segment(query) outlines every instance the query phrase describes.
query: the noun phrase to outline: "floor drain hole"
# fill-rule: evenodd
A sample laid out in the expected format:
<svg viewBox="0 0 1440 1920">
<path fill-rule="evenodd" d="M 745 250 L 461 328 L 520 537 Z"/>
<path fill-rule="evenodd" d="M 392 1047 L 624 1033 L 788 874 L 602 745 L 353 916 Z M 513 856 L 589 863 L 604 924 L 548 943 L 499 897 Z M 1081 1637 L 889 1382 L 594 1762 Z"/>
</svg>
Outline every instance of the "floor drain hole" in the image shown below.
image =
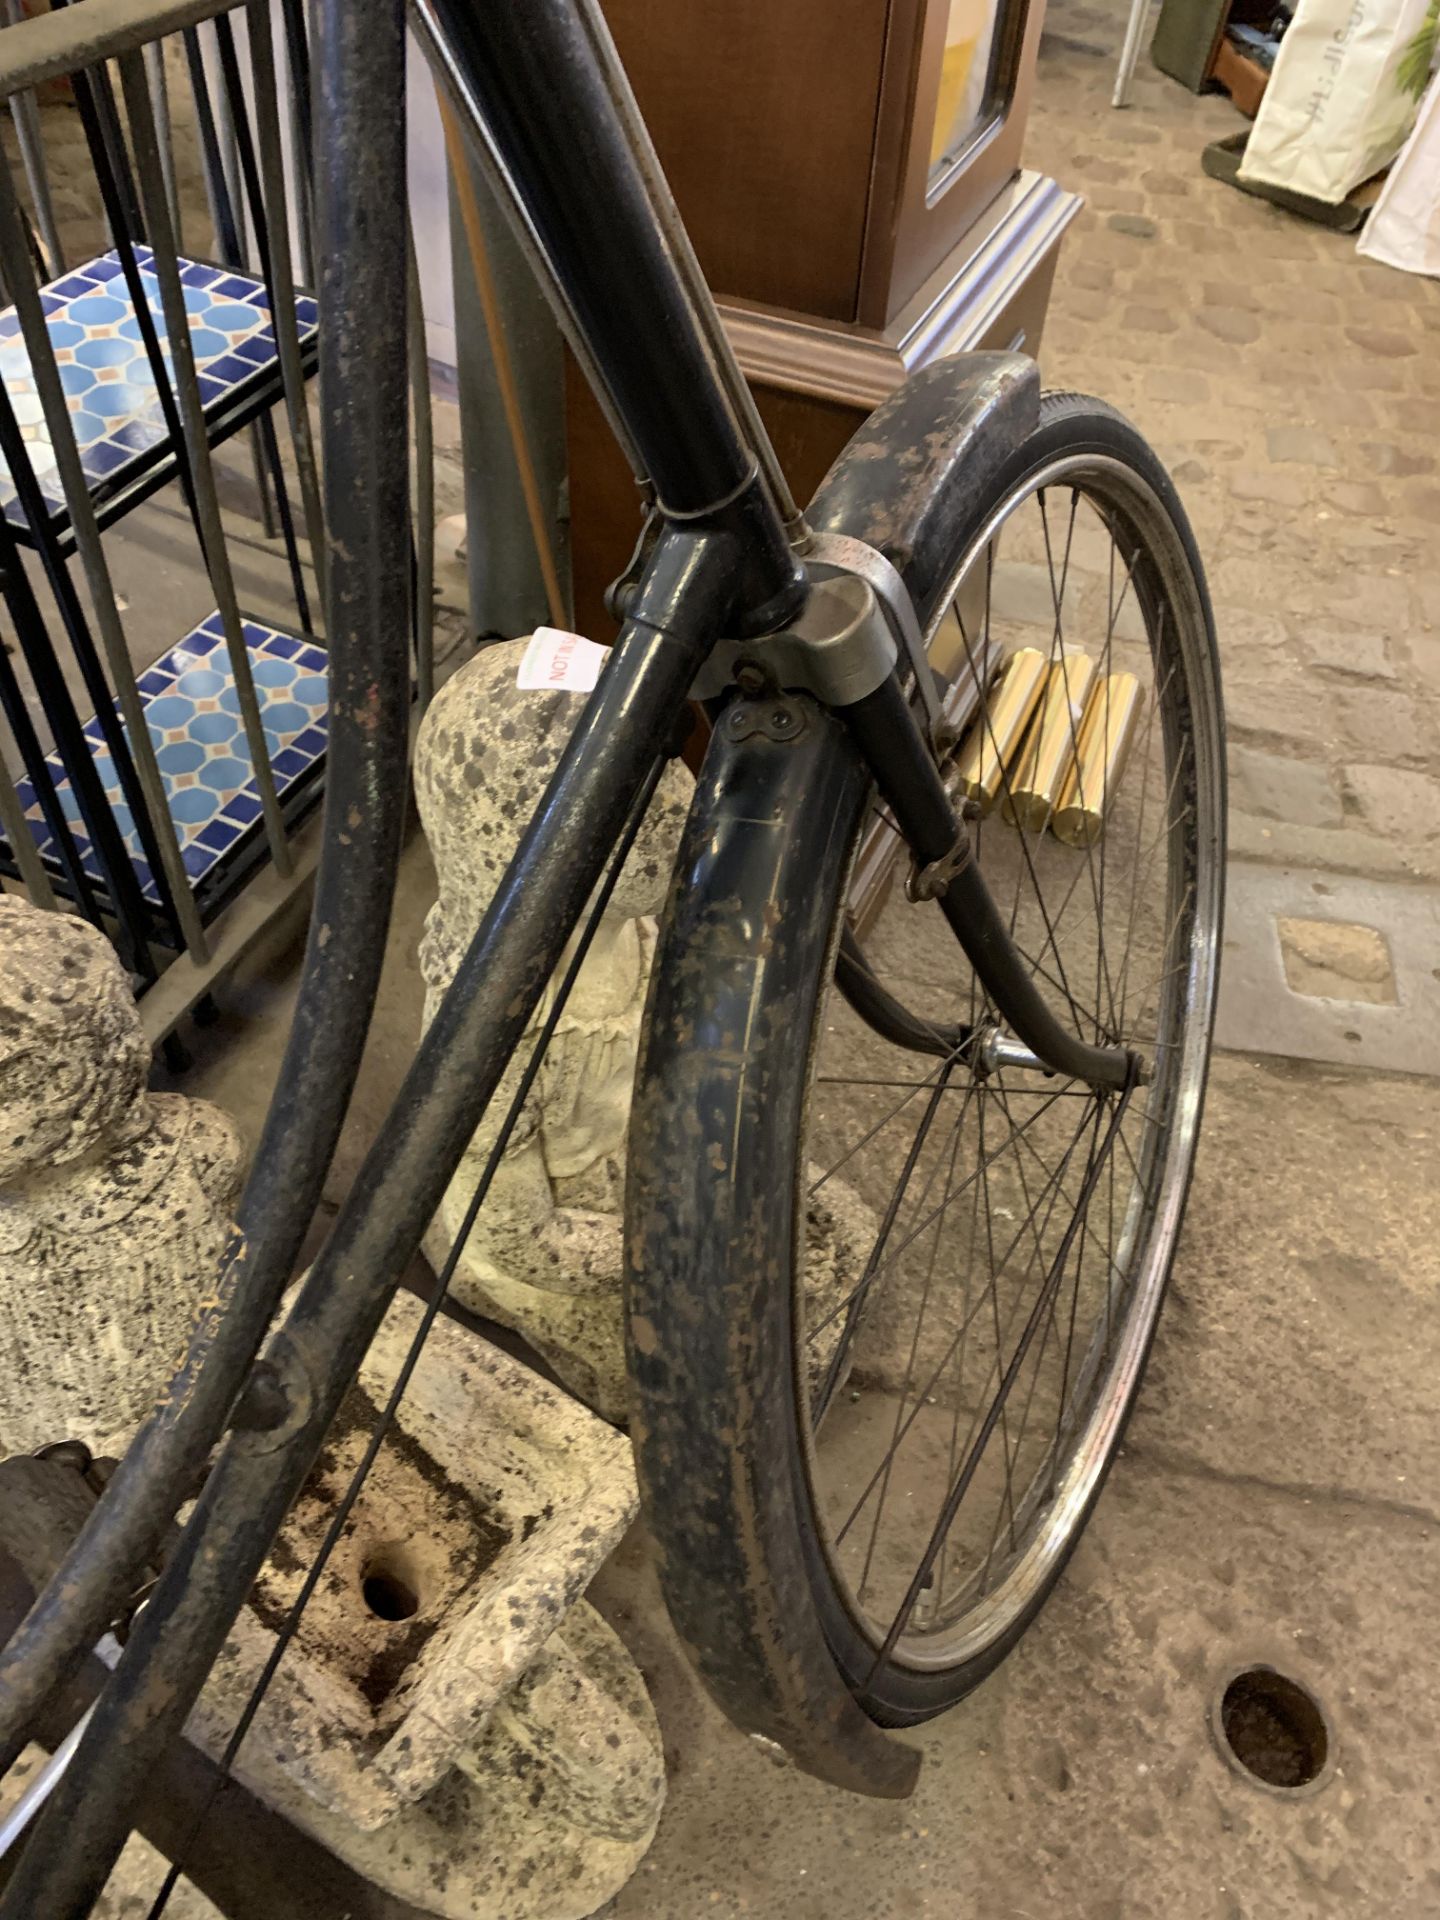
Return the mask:
<svg viewBox="0 0 1440 1920">
<path fill-rule="evenodd" d="M 1238 1674 L 1225 1689 L 1221 1705 L 1221 1724 L 1225 1741 L 1242 1768 L 1270 1787 L 1295 1791 L 1312 1783 L 1325 1769 L 1331 1740 L 1325 1717 L 1316 1699 L 1297 1682 L 1269 1668 L 1255 1667 Z"/>
<path fill-rule="evenodd" d="M 367 1566 L 362 1575 L 361 1589 L 364 1602 L 372 1614 L 385 1621 L 394 1622 L 408 1619 L 418 1612 L 420 1605 L 419 1597 L 410 1581 L 392 1565 L 376 1561 Z"/>
</svg>

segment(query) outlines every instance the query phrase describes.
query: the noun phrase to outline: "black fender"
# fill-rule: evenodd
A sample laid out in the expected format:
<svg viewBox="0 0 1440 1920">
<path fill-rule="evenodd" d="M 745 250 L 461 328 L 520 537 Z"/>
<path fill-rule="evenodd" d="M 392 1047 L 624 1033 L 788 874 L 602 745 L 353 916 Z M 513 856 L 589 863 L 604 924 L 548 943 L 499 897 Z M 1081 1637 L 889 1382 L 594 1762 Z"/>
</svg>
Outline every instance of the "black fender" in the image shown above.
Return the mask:
<svg viewBox="0 0 1440 1920">
<path fill-rule="evenodd" d="M 798 1473 L 789 1293 L 800 1196 L 795 1165 L 782 1144 L 799 1130 L 807 1051 L 847 849 L 870 786 L 840 721 L 808 696 L 782 696 L 763 705 L 788 712 L 789 738 L 737 737 L 728 719 L 715 728 L 682 840 L 649 994 L 627 1149 L 626 1262 L 631 1434 L 663 1590 L 676 1631 L 712 1695 L 741 1729 L 777 1743 L 807 1772 L 852 1791 L 898 1798 L 912 1789 L 919 1757 L 878 1730 L 844 1686 L 816 1619 L 801 1542 L 808 1497 Z"/>
<path fill-rule="evenodd" d="M 1021 354 L 971 353 L 937 361 L 909 377 L 864 423 L 825 475 L 806 516 L 816 531 L 853 536 L 879 549 L 902 576 L 924 632 L 949 584 L 946 575 L 960 533 L 991 494 L 1000 472 L 1038 425 L 1041 389 L 1037 364 Z"/>
<path fill-rule="evenodd" d="M 652 975 L 629 1137 L 626 1266 L 632 1429 L 641 1484 L 671 1619 L 711 1692 L 737 1726 L 781 1745 L 806 1772 L 856 1792 L 897 1798 L 913 1790 L 920 1756 L 876 1727 L 847 1689 L 813 1606 L 793 1437 L 796 1417 L 790 1318 L 798 1171 L 779 1146 L 797 1135 L 815 1001 L 834 961 L 831 944 L 846 858 L 869 794 L 869 775 L 842 722 L 808 696 L 790 696 L 786 728 L 755 724 L 733 705 L 715 726 L 686 826 Z M 923 629 L 945 589 L 958 535 L 1039 417 L 1039 375 L 1020 355 L 981 354 L 939 362 L 910 380 L 865 423 L 824 480 L 808 516 L 818 530 L 855 536 L 881 549 L 911 589 Z"/>
</svg>

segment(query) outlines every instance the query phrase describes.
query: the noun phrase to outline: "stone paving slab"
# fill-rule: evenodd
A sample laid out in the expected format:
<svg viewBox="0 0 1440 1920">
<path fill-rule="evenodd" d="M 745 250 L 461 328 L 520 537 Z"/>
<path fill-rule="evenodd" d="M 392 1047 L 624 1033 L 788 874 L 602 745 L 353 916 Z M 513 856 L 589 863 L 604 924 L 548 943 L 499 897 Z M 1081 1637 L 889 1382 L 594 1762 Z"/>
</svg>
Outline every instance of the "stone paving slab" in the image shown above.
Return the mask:
<svg viewBox="0 0 1440 1920">
<path fill-rule="evenodd" d="M 1192 95 L 1157 72 L 1143 53 L 1129 110 L 1108 107 L 1120 19 L 1085 0 L 1057 0 L 1049 8 L 1025 159 L 1088 199 L 1063 248 L 1040 357 L 1047 384 L 1091 390 L 1125 409 L 1168 460 L 1196 529 L 1215 600 L 1232 744 L 1234 850 L 1248 861 L 1440 882 L 1440 328 L 1440 283 L 1360 260 L 1351 237 L 1320 229 L 1204 176 L 1199 159 L 1205 143 L 1245 125 L 1223 95 Z"/>
<path fill-rule="evenodd" d="M 1135 1445 L 1193 1461 L 1214 1474 L 1288 1485 L 1321 1507 L 1338 1498 L 1440 1508 L 1440 1181 L 1440 1081 L 1221 1054 L 1214 1060 L 1198 1165 L 1170 1292 L 1132 1429 Z"/>
<path fill-rule="evenodd" d="M 1216 1040 L 1222 1048 L 1415 1074 L 1440 1074 L 1440 890 L 1351 877 L 1310 869 L 1270 867 L 1232 860 L 1228 872 L 1225 934 Z M 1344 956 L 1329 970 L 1287 968 L 1283 921 L 1325 926 L 1354 947 L 1360 945 L 1352 928 L 1378 933 L 1388 954 L 1390 979 L 1377 982 L 1346 977 Z M 1295 990 L 1296 974 L 1307 980 L 1307 990 Z"/>
</svg>

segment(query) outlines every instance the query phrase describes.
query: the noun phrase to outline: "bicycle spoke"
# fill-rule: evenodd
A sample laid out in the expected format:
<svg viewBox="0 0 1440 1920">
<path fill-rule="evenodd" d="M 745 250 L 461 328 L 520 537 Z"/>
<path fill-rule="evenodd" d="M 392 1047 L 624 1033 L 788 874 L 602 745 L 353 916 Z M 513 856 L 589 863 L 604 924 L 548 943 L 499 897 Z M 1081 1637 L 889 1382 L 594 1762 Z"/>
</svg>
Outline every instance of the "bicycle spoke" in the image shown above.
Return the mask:
<svg viewBox="0 0 1440 1920">
<path fill-rule="evenodd" d="M 1060 978 L 1058 985 L 1072 1013 L 1078 1021 L 1082 1016 L 1065 979 L 1064 967 L 1047 913 L 1025 833 L 1017 821 L 1015 838 L 1023 856 L 1037 904 L 1048 935 L 1047 945 L 1054 954 Z M 999 760 L 999 750 L 986 702 L 982 707 L 984 723 L 991 747 Z M 1000 774 L 1001 802 L 1009 798 L 1011 791 L 1009 767 L 1002 760 Z M 957 609 L 957 620 L 972 672 L 976 671 L 973 651 Z M 1012 910 L 1011 929 L 1013 935 L 1014 915 Z M 1017 890 L 1021 876 L 1017 875 Z"/>
<path fill-rule="evenodd" d="M 1046 1163 L 1028 1136 L 1022 1136 L 1018 1141 L 1036 1162 L 1040 1171 L 1045 1171 Z M 1122 1271 L 1108 1250 L 1103 1256 L 1112 1274 L 1122 1275 Z M 1008 1099 L 1015 1096 L 1012 1088 L 997 1097 L 1008 1116 Z M 1092 1089 L 1085 1088 L 1076 1095 L 1091 1103 L 1095 1102 L 1096 1096 Z M 1126 1122 L 1136 1119 L 1148 1109 L 1136 1108 L 1133 1101 Z M 1062 1187 L 1060 1197 L 1074 1208 L 1079 1203 Z M 1083 1232 L 1092 1245 L 1096 1244 L 1094 1235 L 1087 1223 Z M 1109 1245 L 1113 1248 L 1113 1228 Z"/>
<path fill-rule="evenodd" d="M 978 1176 L 978 1172 L 967 1177 L 966 1182 L 922 1220 L 900 1244 L 889 1252 L 870 1275 L 871 1284 L 883 1273 L 893 1268 L 896 1261 L 923 1232 L 949 1208 Z M 808 1338 L 812 1343 L 814 1338 L 848 1308 L 852 1295 L 843 1300 L 808 1330 Z M 1045 1105 L 1013 1131 L 1017 1134 L 1022 1133 L 1034 1126 L 1048 1109 Z M 984 1164 L 991 1164 L 1005 1152 L 1012 1140 L 1008 1138 Z"/>
<path fill-rule="evenodd" d="M 902 1603 L 892 1621 L 871 1672 L 870 1679 L 881 1663 L 890 1657 L 962 1501 L 990 1437 L 1000 1419 L 1053 1291 L 1059 1282 L 1079 1221 L 1079 1214 L 1068 1227 L 1044 1289 L 1037 1300 L 1007 1368 L 998 1393 L 969 1452 L 955 1486 L 950 1491 Z M 1102 1155 L 1112 1149 L 1134 1081 L 1130 1082 L 1116 1103 L 1101 1151 Z M 1081 1212 L 1088 1207 L 1102 1160 L 1092 1160 L 1081 1196 Z"/>
<path fill-rule="evenodd" d="M 1137 847 L 1143 843 L 1145 817 L 1149 791 L 1152 760 L 1151 747 L 1154 718 L 1164 693 L 1157 693 L 1150 702 L 1146 717 L 1143 747 L 1143 773 L 1136 833 Z M 1130 895 L 1126 917 L 1125 949 L 1121 961 L 1120 988 L 1122 1010 L 1124 1005 L 1125 982 L 1128 977 L 1129 956 L 1133 945 L 1137 911 L 1139 900 L 1140 865 L 1138 859 L 1132 866 Z M 1169 797 L 1167 793 L 1166 813 L 1168 822 Z"/>
<path fill-rule="evenodd" d="M 807 1197 L 811 1197 L 849 1161 L 866 1146 L 910 1104 L 915 1092 L 929 1089 L 960 1054 L 957 1048 L 954 1053 L 943 1060 L 926 1080 L 914 1084 L 912 1090 L 899 1102 L 815 1182 L 807 1189 Z"/>
<path fill-rule="evenodd" d="M 952 1204 L 982 1176 L 987 1166 L 994 1160 L 1000 1158 L 1017 1137 L 1040 1119 L 1043 1109 L 1013 1130 L 1012 1135 L 968 1177 L 965 1182 L 922 1219 L 919 1224 L 868 1273 L 868 1287 L 871 1291 L 876 1280 L 892 1271 L 900 1258 L 929 1228 L 947 1212 Z M 848 1311 L 854 1298 L 854 1291 L 831 1308 L 829 1312 L 806 1329 L 809 1345 L 842 1314 Z M 933 1171 L 921 1196 L 921 1204 L 926 1199 L 936 1176 Z"/>
<path fill-rule="evenodd" d="M 938 1228 L 933 1237 L 920 1306 L 918 1310 L 907 1363 L 904 1386 L 897 1406 L 890 1453 L 887 1459 L 885 1474 L 875 1506 L 875 1513 L 857 1590 L 858 1596 L 863 1603 L 888 1489 L 891 1468 L 895 1457 L 895 1435 L 899 1432 L 913 1375 L 925 1314 L 929 1301 L 941 1236 Z M 949 1201 L 960 1142 L 960 1134 L 957 1128 L 947 1171 L 945 1201 Z M 983 1091 L 982 1087 L 981 1111 L 983 1116 Z"/>
<path fill-rule="evenodd" d="M 969 1315 L 951 1341 L 940 1362 L 916 1397 L 916 1405 L 886 1456 L 886 1461 L 890 1460 L 918 1417 L 921 1408 L 939 1380 L 943 1377 L 944 1371 L 955 1351 L 965 1327 L 969 1325 Z M 880 1478 L 884 1469 L 885 1461 L 875 1472 L 858 1502 L 847 1518 L 834 1532 L 837 1544 L 843 1540 L 850 1526 L 863 1509 Z M 1033 1223 L 1027 1220 L 1012 1241 L 1003 1258 L 1008 1258 Z M 1037 1255 L 1032 1254 L 1022 1277 L 1027 1278 Z M 1084 1128 L 1084 1122 L 1074 1137 L 1077 1143 Z M 978 1314 L 981 1303 L 977 1303 L 972 1312 Z M 1045 1196 L 1042 1190 L 1041 1200 Z"/>
<path fill-rule="evenodd" d="M 1038 1195 L 1034 1204 L 1037 1210 L 1043 1203 L 1046 1208 L 1045 1219 L 1036 1237 L 1036 1246 L 1023 1269 L 1002 1335 L 1007 1338 L 1024 1305 L 1025 1287 L 1039 1260 L 1043 1258 L 1043 1238 L 1061 1195 L 1060 1177 L 1069 1158 L 1068 1152 L 1065 1160 Z M 992 1375 L 999 1376 L 1004 1349 L 1003 1337 L 980 1383 L 982 1389 Z M 1015 1235 L 998 1265 L 1003 1268 L 1026 1231 L 1022 1224 L 1021 1232 Z M 965 1437 L 968 1452 L 982 1416 L 978 1408 Z M 947 1361 L 943 1358 L 941 1365 L 923 1391 L 926 1397 L 943 1373 Z M 1085 1124 L 1083 1120 L 1071 1143 L 1071 1152 L 1083 1134 Z M 957 1340 L 968 1332 L 969 1320 L 957 1334 Z M 918 1402 L 916 1412 L 906 1424 L 906 1433 L 919 1411 Z M 992 1275 L 999 1270 L 992 1260 Z M 977 1303 L 974 1313 L 978 1314 L 982 1303 Z M 868 1497 L 868 1491 L 862 1497 L 861 1506 Z M 960 1397 L 957 1390 L 957 1416 Z"/>
<path fill-rule="evenodd" d="M 826 1377 L 817 1399 L 817 1420 L 829 1401 L 848 1356 L 856 1327 L 868 1296 L 883 1253 L 939 1107 L 945 1085 L 943 1077 L 933 1093 L 907 1156 L 900 1180 L 892 1197 L 860 1282 L 850 1297 L 846 1309 L 846 1319 L 827 1369 Z M 967 1100 L 953 1129 L 957 1151 Z"/>
<path fill-rule="evenodd" d="M 1079 724 L 1074 701 L 1069 698 L 1068 668 L 1061 603 L 1068 574 L 1078 495 L 1072 495 L 1071 513 L 1058 593 L 1055 586 L 1053 561 L 1050 557 L 1050 537 L 1043 492 L 1039 500 L 1050 572 L 1055 621 L 1052 651 L 1058 644 L 1060 669 L 1066 677 L 1066 712 L 1072 763 L 1078 766 Z M 1085 863 L 1083 870 L 1088 875 L 1097 918 L 1097 995 L 1100 985 L 1098 974 L 1100 960 L 1103 956 L 1103 912 L 1095 872 L 1094 845 L 1087 840 L 1084 845 Z M 1109 981 L 1107 972 L 1106 981 L 1113 1031 L 1115 1014 L 1113 985 Z M 1094 1032 L 1097 1042 L 1102 1028 L 1098 1013 L 1094 1018 Z M 1107 662 L 1109 652 L 1107 633 Z"/>
</svg>

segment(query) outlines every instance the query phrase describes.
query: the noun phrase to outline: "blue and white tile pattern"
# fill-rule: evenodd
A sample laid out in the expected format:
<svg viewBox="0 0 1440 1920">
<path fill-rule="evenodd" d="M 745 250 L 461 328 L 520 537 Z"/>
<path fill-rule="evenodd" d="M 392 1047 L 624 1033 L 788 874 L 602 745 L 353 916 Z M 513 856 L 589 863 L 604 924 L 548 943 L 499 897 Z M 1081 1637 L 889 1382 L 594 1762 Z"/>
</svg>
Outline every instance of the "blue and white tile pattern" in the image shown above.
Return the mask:
<svg viewBox="0 0 1440 1920">
<path fill-rule="evenodd" d="M 83 468 L 92 486 L 113 489 L 155 458 L 168 438 L 151 365 L 117 254 L 113 250 L 42 289 L 42 300 Z M 278 377 L 278 354 L 265 286 L 253 277 L 181 259 L 181 274 L 202 403 L 208 411 Z M 0 314 L 0 373 L 48 509 L 63 510 L 63 492 L 17 313 L 9 307 Z M 151 250 L 134 248 L 167 371 L 172 372 L 158 282 L 150 266 Z M 0 506 L 11 523 L 23 531 L 26 523 L 9 470 L 0 460 Z M 303 347 L 316 333 L 317 308 L 310 296 L 298 295 L 295 313 Z"/>
<path fill-rule="evenodd" d="M 138 678 L 150 733 L 192 889 L 260 827 L 260 802 L 219 614 L 213 614 Z M 323 762 L 328 736 L 326 656 L 319 646 L 248 619 L 243 629 L 276 785 L 282 798 Z M 146 900 L 158 905 L 159 893 L 97 720 L 91 718 L 84 731 Z M 86 871 L 99 885 L 103 878 L 58 754 L 46 759 Z M 56 852 L 29 779 L 21 779 L 16 787 L 42 857 L 53 873 L 60 873 Z"/>
</svg>

